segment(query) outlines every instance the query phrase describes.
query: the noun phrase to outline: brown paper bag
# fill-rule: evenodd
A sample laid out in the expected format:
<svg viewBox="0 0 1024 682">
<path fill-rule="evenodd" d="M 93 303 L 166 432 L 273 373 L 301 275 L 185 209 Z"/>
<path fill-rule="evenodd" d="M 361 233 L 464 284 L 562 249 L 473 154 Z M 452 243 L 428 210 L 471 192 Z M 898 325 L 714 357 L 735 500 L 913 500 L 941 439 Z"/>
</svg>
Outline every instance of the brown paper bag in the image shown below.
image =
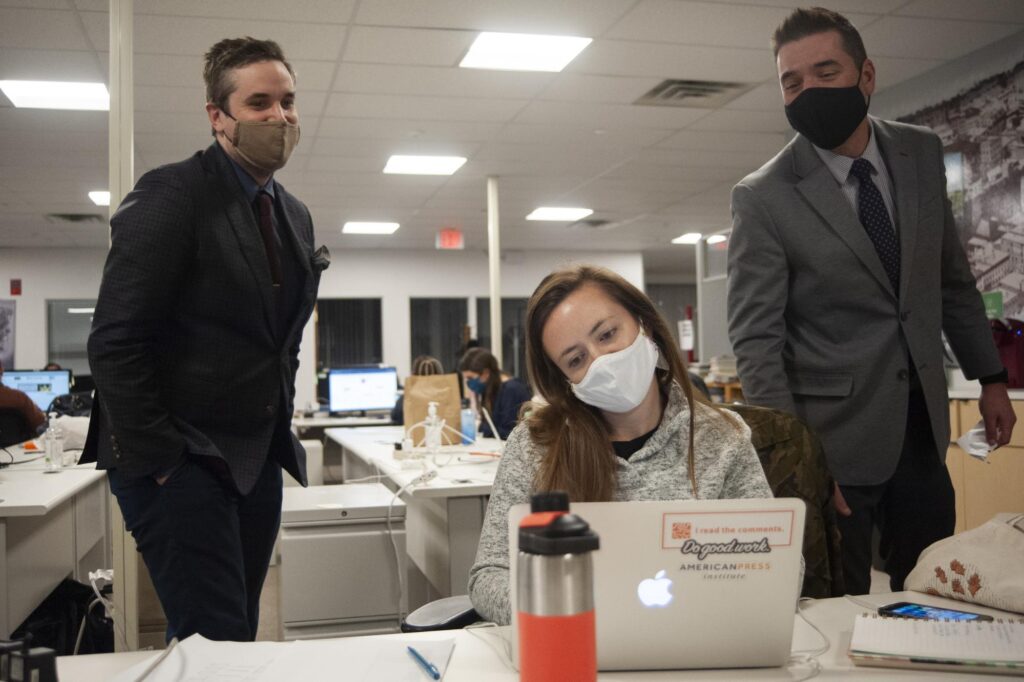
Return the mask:
<svg viewBox="0 0 1024 682">
<path fill-rule="evenodd" d="M 441 441 L 443 445 L 459 444 L 460 438 L 456 434 L 460 429 L 461 397 L 459 387 L 459 374 L 453 374 L 421 376 L 412 375 L 406 379 L 403 402 L 404 426 L 406 430 L 410 427 L 424 420 L 427 416 L 429 402 L 438 402 L 438 415 L 454 432 L 444 429 Z M 424 429 L 417 429 L 412 435 L 414 442 L 418 444 L 425 438 Z"/>
</svg>

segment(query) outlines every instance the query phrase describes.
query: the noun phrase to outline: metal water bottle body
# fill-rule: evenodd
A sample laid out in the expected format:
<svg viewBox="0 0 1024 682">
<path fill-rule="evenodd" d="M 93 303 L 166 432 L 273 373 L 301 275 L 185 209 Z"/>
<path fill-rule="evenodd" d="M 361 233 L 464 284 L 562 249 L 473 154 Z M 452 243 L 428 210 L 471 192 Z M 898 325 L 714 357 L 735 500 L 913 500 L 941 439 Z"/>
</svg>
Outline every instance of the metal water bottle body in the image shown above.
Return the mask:
<svg viewBox="0 0 1024 682">
<path fill-rule="evenodd" d="M 566 493 L 555 491 L 533 495 L 530 513 L 519 524 L 519 552 L 517 558 L 517 609 L 520 682 L 595 682 L 597 675 L 592 552 L 599 549 L 599 539 L 583 518 L 569 513 L 569 498 Z"/>
<path fill-rule="evenodd" d="M 539 555 L 521 551 L 518 555 L 518 620 L 520 651 L 520 682 L 590 682 L 596 679 L 596 642 L 593 588 L 593 567 L 591 553 L 552 555 Z"/>
</svg>

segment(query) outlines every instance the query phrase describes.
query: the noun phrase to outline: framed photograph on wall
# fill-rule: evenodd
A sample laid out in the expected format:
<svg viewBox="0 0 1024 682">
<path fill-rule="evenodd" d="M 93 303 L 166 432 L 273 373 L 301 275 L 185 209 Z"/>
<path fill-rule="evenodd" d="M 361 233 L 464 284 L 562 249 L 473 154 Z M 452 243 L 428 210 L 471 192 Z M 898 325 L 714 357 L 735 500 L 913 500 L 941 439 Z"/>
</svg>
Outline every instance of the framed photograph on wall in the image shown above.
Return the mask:
<svg viewBox="0 0 1024 682">
<path fill-rule="evenodd" d="M 15 333 L 15 320 L 16 300 L 0 300 L 0 363 L 5 368 L 14 368 Z"/>
</svg>

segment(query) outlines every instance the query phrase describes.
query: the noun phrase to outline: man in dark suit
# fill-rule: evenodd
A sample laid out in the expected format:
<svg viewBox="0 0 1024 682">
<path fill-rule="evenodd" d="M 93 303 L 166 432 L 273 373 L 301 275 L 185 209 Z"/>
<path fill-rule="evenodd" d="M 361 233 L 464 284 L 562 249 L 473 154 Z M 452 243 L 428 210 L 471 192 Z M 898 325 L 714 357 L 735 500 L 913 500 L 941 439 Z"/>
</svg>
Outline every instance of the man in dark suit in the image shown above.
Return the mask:
<svg viewBox="0 0 1024 682">
<path fill-rule="evenodd" d="M 198 633 L 213 640 L 253 640 L 257 632 L 259 598 L 280 520 L 282 467 L 305 486 L 305 453 L 290 429 L 300 338 L 315 301 L 320 274 L 329 262 L 324 248 L 315 253 L 312 220 L 306 207 L 273 179 L 274 171 L 284 166 L 299 136 L 294 73 L 275 42 L 245 38 L 220 41 L 205 55 L 206 109 L 216 142 L 187 160 L 146 172 L 111 219 L 111 242 L 88 346 L 97 398 L 83 459 L 108 470 L 110 485 L 150 573 L 168 620 L 167 639 Z"/>
<path fill-rule="evenodd" d="M 819 8 L 795 10 L 776 30 L 773 42 L 787 117 L 799 134 L 771 161 L 737 185 L 732 193 L 733 229 L 729 251 L 729 330 L 745 395 L 751 403 L 795 412 L 820 435 L 835 480 L 846 587 L 852 594 L 869 592 L 872 528 L 879 526 L 892 590 L 899 590 L 924 547 L 953 533 L 955 518 L 953 491 L 944 461 L 950 433 L 941 335 L 944 331 L 967 377 L 981 379 L 981 407 L 990 444 L 1007 444 L 1015 419 L 1006 391 L 1006 374 L 996 353 L 976 284 L 959 241 L 946 192 L 942 143 L 931 130 L 867 117 L 868 101 L 875 88 L 875 69 L 855 28 L 839 13 Z"/>
</svg>

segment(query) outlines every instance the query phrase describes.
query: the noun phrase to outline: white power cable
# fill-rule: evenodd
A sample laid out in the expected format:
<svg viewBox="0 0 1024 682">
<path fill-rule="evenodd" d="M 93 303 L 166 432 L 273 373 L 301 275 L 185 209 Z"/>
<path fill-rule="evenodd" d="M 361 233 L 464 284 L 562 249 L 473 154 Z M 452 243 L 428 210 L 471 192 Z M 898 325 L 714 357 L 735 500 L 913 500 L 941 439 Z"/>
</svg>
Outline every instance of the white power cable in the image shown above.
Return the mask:
<svg viewBox="0 0 1024 682">
<path fill-rule="evenodd" d="M 405 615 L 402 608 L 402 600 L 405 589 L 401 558 L 394 535 L 392 524 L 392 519 L 394 503 L 407 490 L 417 485 L 424 484 L 437 477 L 437 471 L 432 469 L 418 476 L 405 485 L 401 487 L 395 492 L 388 505 L 386 520 L 388 535 L 394 554 L 398 586 L 397 607 L 398 621 L 400 627 Z"/>
</svg>

